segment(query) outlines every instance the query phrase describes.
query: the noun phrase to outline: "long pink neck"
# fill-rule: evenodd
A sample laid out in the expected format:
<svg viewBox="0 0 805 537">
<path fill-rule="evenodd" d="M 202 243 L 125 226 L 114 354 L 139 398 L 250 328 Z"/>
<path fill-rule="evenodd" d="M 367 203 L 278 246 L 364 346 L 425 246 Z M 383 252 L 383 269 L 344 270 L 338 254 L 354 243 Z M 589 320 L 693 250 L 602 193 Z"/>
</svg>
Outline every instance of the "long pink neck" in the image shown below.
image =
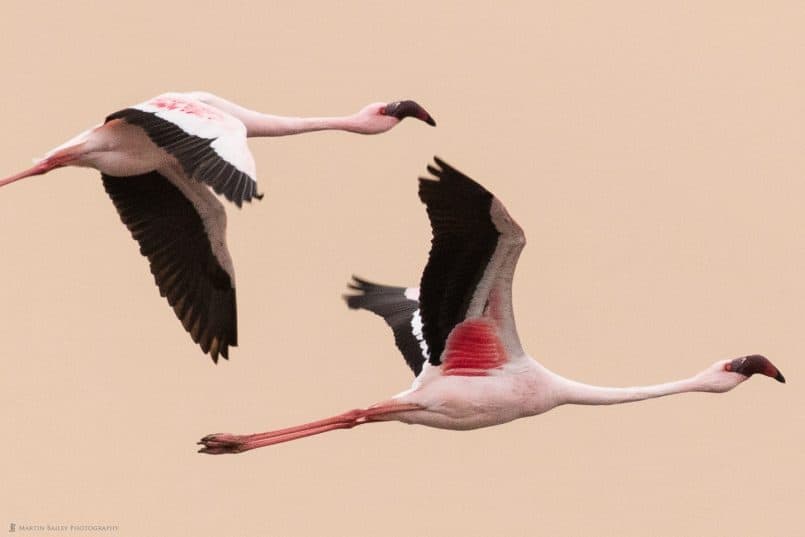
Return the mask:
<svg viewBox="0 0 805 537">
<path fill-rule="evenodd" d="M 342 130 L 351 132 L 362 133 L 366 132 L 366 127 L 357 114 L 340 117 L 315 117 L 309 118 L 277 116 L 254 111 L 222 98 L 205 92 L 194 92 L 193 96 L 201 101 L 211 105 L 233 115 L 241 120 L 247 128 L 247 137 L 261 137 L 282 136 L 324 130 Z"/>
<path fill-rule="evenodd" d="M 251 137 L 260 137 L 281 136 L 325 130 L 340 130 L 359 133 L 363 132 L 360 122 L 355 116 L 333 117 L 314 117 L 306 118 L 277 116 L 253 112 L 246 117 L 244 122 L 247 128 L 247 134 Z"/>
<path fill-rule="evenodd" d="M 558 395 L 561 404 L 606 405 L 632 402 L 681 393 L 699 391 L 709 391 L 705 385 L 695 377 L 655 385 L 632 387 L 604 387 L 589 385 L 564 378 Z"/>
</svg>

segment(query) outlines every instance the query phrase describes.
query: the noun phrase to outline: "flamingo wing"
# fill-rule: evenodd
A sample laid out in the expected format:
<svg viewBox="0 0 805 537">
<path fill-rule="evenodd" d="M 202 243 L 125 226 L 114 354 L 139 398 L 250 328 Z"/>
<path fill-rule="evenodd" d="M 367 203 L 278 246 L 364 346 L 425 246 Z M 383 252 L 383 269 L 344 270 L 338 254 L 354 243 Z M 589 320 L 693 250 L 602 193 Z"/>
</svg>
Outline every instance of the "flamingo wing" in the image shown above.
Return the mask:
<svg viewBox="0 0 805 537">
<path fill-rule="evenodd" d="M 419 292 L 417 288 L 396 287 L 377 284 L 354 276 L 348 287 L 359 294 L 345 295 L 345 299 L 349 308 L 354 309 L 365 309 L 374 313 L 383 318 L 387 325 L 392 329 L 396 345 L 402 354 L 406 362 L 415 375 L 419 375 L 429 355 L 428 348 L 422 332 L 423 325 L 420 314 L 418 296 Z"/>
<path fill-rule="evenodd" d="M 151 271 L 162 296 L 166 297 L 180 321 L 196 343 L 217 362 L 219 354 L 228 359 L 228 347 L 237 345 L 236 297 L 232 264 L 227 250 L 224 236 L 226 217 L 223 207 L 207 187 L 193 182 L 178 183 L 155 171 L 143 175 L 124 177 L 102 176 L 104 187 L 111 198 L 122 220 L 140 246 L 140 252 L 148 258 Z"/>
<path fill-rule="evenodd" d="M 262 195 L 257 191 L 255 162 L 246 142 L 246 129 L 242 122 L 224 111 L 182 94 L 168 93 L 156 97 L 148 101 L 113 113 L 106 118 L 106 122 L 119 119 L 142 128 L 156 145 L 171 155 L 178 161 L 187 177 L 209 185 L 214 191 L 240 207 L 244 201 L 249 202 L 254 198 L 261 199 Z"/>
<path fill-rule="evenodd" d="M 434 166 L 428 166 L 428 170 L 435 178 L 420 178 L 419 195 L 427 210 L 433 234 L 429 259 L 422 276 L 419 295 L 424 337 L 430 352 L 429 363 L 442 366 L 442 374 L 481 375 L 501 366 L 514 357 L 523 356 L 523 351 L 515 327 L 511 302 L 511 284 L 518 257 L 525 244 L 524 234 L 495 196 L 479 184 L 436 157 Z"/>
</svg>

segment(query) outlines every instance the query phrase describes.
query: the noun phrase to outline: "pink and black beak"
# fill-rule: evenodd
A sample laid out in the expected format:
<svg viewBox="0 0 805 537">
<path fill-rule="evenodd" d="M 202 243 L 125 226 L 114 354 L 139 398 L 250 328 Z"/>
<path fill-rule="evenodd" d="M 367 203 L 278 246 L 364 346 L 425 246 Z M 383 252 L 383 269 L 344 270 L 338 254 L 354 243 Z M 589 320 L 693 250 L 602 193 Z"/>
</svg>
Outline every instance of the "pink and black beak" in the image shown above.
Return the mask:
<svg viewBox="0 0 805 537">
<path fill-rule="evenodd" d="M 761 355 L 751 355 L 735 359 L 725 365 L 725 370 L 734 372 L 749 377 L 754 374 L 759 373 L 773 378 L 779 382 L 785 383 L 785 379 L 781 372 L 766 358 Z"/>
<path fill-rule="evenodd" d="M 436 126 L 436 122 L 424 108 L 414 101 L 410 100 L 404 100 L 393 102 L 388 104 L 382 109 L 381 113 L 385 115 L 391 116 L 401 120 L 407 117 L 414 117 L 432 126 Z"/>
</svg>

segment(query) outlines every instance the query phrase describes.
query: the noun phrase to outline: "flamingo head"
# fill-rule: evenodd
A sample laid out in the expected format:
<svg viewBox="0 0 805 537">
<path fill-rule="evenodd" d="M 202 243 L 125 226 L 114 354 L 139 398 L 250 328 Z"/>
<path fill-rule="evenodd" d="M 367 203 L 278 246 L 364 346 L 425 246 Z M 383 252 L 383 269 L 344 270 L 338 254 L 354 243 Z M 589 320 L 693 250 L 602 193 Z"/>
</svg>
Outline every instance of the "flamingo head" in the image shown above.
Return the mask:
<svg viewBox="0 0 805 537">
<path fill-rule="evenodd" d="M 761 355 L 751 355 L 729 360 L 721 360 L 700 374 L 700 378 L 707 391 L 718 392 L 727 392 L 757 373 L 773 378 L 779 382 L 785 383 L 785 379 L 781 372 L 765 357 Z"/>
<path fill-rule="evenodd" d="M 413 117 L 433 126 L 437 124 L 425 109 L 413 100 L 403 100 L 389 103 L 373 103 L 363 108 L 356 116 L 359 126 L 359 132 L 366 134 L 376 134 L 388 131 L 407 117 Z"/>
</svg>

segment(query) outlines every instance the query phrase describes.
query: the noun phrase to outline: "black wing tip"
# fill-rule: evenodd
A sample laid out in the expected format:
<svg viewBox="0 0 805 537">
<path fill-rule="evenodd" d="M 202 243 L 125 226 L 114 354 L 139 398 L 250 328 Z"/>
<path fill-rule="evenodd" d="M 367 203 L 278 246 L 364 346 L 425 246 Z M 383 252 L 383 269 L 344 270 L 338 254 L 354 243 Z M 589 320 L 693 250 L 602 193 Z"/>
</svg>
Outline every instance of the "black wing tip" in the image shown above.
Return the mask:
<svg viewBox="0 0 805 537">
<path fill-rule="evenodd" d="M 361 308 L 365 300 L 365 295 L 351 295 L 345 294 L 341 296 L 345 301 L 349 309 L 356 310 Z"/>
<path fill-rule="evenodd" d="M 431 183 L 436 183 L 442 180 L 443 173 L 443 169 L 440 167 L 437 167 L 432 164 L 426 165 L 426 171 L 433 177 L 424 177 L 420 176 L 419 180 L 422 184 L 424 182 Z M 438 166 L 438 161 L 436 165 Z"/>
<path fill-rule="evenodd" d="M 439 178 L 446 174 L 456 174 L 465 176 L 455 168 L 437 156 L 434 155 L 433 159 L 435 166 L 432 164 L 428 164 L 427 167 L 428 172 Z"/>
<path fill-rule="evenodd" d="M 435 164 L 428 164 L 426 169 L 434 177 L 419 177 L 419 198 L 426 204 L 430 198 L 468 194 L 472 196 L 480 195 L 490 199 L 495 196 L 482 185 L 436 156 L 433 156 Z"/>
<path fill-rule="evenodd" d="M 406 288 L 401 286 L 392 286 L 376 283 L 357 276 L 353 275 L 352 280 L 347 283 L 348 290 L 357 294 L 343 294 L 342 298 L 346 301 L 347 305 L 350 309 L 373 309 L 370 307 L 377 303 L 378 299 L 383 300 L 391 296 L 405 296 Z"/>
<path fill-rule="evenodd" d="M 220 357 L 229 360 L 229 347 L 237 347 L 237 317 L 235 300 L 234 287 L 229 288 L 233 292 L 227 296 L 231 298 L 230 307 L 233 312 L 231 316 L 227 317 L 224 323 L 212 323 L 208 320 L 202 324 L 194 324 L 199 316 L 187 317 L 186 311 L 180 315 L 174 303 L 169 302 L 193 341 L 199 346 L 204 354 L 208 354 L 216 365 Z M 184 322 L 189 319 L 189 326 Z"/>
<path fill-rule="evenodd" d="M 427 172 L 435 177 L 420 177 L 420 181 L 425 181 L 438 182 L 442 177 L 446 171 L 455 171 L 455 169 L 435 155 L 433 158 L 434 162 L 426 165 Z"/>
<path fill-rule="evenodd" d="M 206 349 L 202 348 L 205 354 L 209 354 L 214 364 L 218 365 L 220 358 L 229 361 L 229 346 L 236 346 L 236 344 L 228 343 L 222 343 L 218 349 Z"/>
<path fill-rule="evenodd" d="M 434 162 L 433 164 L 430 163 L 426 165 L 426 170 L 432 177 L 419 177 L 420 187 L 420 194 L 423 187 L 432 186 L 436 186 L 437 184 L 445 181 L 456 175 L 463 176 L 462 174 L 435 155 L 433 158 Z"/>
<path fill-rule="evenodd" d="M 256 191 L 248 195 L 245 195 L 240 198 L 236 198 L 229 200 L 236 203 L 240 207 L 244 201 L 250 203 L 255 200 L 262 201 L 264 197 L 264 193 L 256 192 Z M 238 199 L 241 201 L 239 203 Z"/>
<path fill-rule="evenodd" d="M 355 275 L 352 275 L 352 279 L 347 284 L 348 290 L 357 292 L 360 294 L 343 294 L 342 297 L 345 301 L 350 309 L 360 309 L 365 302 L 366 295 L 369 290 L 374 284 Z"/>
<path fill-rule="evenodd" d="M 230 192 L 223 189 L 219 190 L 214 188 L 213 190 L 219 195 L 221 195 L 230 202 L 233 203 L 240 209 L 242 208 L 244 203 L 250 203 L 254 200 L 262 201 L 264 197 L 264 193 L 255 193 L 248 196 L 244 196 L 240 197 L 234 195 Z"/>
<path fill-rule="evenodd" d="M 379 293 L 383 294 L 394 293 L 404 293 L 406 288 L 402 286 L 394 286 L 386 285 L 365 279 L 355 275 L 353 275 L 351 281 L 347 282 L 347 287 L 351 290 L 358 291 L 364 294 L 368 294 Z"/>
<path fill-rule="evenodd" d="M 367 280 L 356 275 L 352 275 L 350 280 L 347 284 L 350 289 L 365 291 L 375 288 L 380 287 L 380 285 L 374 282 Z"/>
</svg>

